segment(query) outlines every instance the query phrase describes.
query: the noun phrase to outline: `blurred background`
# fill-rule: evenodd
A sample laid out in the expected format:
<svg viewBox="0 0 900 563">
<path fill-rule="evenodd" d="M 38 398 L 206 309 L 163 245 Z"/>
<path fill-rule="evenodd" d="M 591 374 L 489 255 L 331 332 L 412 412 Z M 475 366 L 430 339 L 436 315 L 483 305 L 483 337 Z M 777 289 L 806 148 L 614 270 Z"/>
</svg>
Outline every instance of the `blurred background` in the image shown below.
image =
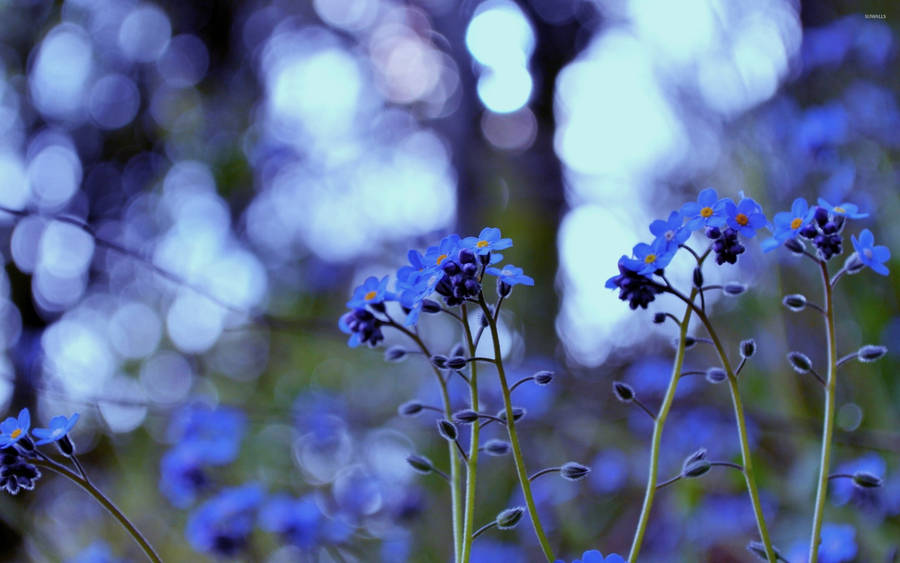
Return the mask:
<svg viewBox="0 0 900 563">
<path fill-rule="evenodd" d="M 888 561 L 900 538 L 900 325 L 898 156 L 900 152 L 900 9 L 892 2 L 762 0 L 361 0 L 140 2 L 132 0 L 0 0 L 0 349 L 0 400 L 9 416 L 28 406 L 38 426 L 59 414 L 82 413 L 73 437 L 90 474 L 150 538 L 166 561 L 195 561 L 207 558 L 198 508 L 226 489 L 256 482 L 265 492 L 249 543 L 231 556 L 242 561 L 448 561 L 451 548 L 447 489 L 439 479 L 413 474 L 403 458 L 419 451 L 446 469 L 446 451 L 434 433 L 433 417 L 399 418 L 395 407 L 408 398 L 437 403 L 437 387 L 421 359 L 385 365 L 378 350 L 348 350 L 336 322 L 353 287 L 370 275 L 384 276 L 404 263 L 408 248 L 423 249 L 451 231 L 467 236 L 492 225 L 516 242 L 505 257 L 536 279 L 536 288 L 516 288 L 501 320 L 507 364 L 517 376 L 551 368 L 558 376 L 547 389 L 523 384 L 514 401 L 529 410 L 520 427 L 530 469 L 575 459 L 594 468 L 579 484 L 545 476 L 535 487 L 557 553 L 570 559 L 588 548 L 627 553 L 644 490 L 650 419 L 611 398 L 611 381 L 624 379 L 654 409 L 669 379 L 673 329 L 651 324 L 652 312 L 681 309 L 660 298 L 649 311 L 633 312 L 603 285 L 620 255 L 651 238 L 646 226 L 712 186 L 723 196 L 756 198 L 770 217 L 799 197 L 855 202 L 871 216 L 848 227 L 853 234 L 865 226 L 894 251 L 891 278 L 866 273 L 842 280 L 837 300 L 841 354 L 873 342 L 892 348 L 885 361 L 842 368 L 833 467 L 851 472 L 862 467 L 885 477 L 885 487 L 865 494 L 835 480 L 825 518 L 840 561 Z M 762 492 L 774 541 L 792 562 L 804 561 L 818 457 L 822 394 L 812 381 L 789 370 L 784 354 L 794 348 L 824 362 L 824 331 L 816 315 L 788 313 L 778 303 L 786 292 L 821 298 L 816 269 L 781 252 L 764 255 L 753 240 L 737 266 L 710 269 L 707 278 L 750 283 L 744 297 L 714 302 L 714 318 L 736 354 L 738 340 L 755 337 L 761 350 L 744 372 L 743 386 Z M 47 474 L 32 492 L 0 496 L 0 559 L 12 561 L 140 561 L 142 557 L 129 537 L 82 490 Z M 746 561 L 755 526 L 740 474 L 722 469 L 658 494 L 642 561 Z M 702 446 L 716 459 L 740 459 L 728 393 L 697 378 L 681 384 L 664 439 L 660 476 L 676 475 L 685 456 Z M 477 523 L 518 501 L 510 457 L 484 460 Z M 512 532 L 490 532 L 476 541 L 476 561 L 539 561 L 529 525 Z M 434 350 L 449 350 L 458 336 L 451 325 L 427 317 L 421 329 Z M 706 369 L 714 360 L 708 349 L 690 351 L 686 369 Z M 690 267 L 678 259 L 670 268 L 675 282 L 687 283 Z M 486 385 L 485 410 L 501 408 L 498 390 Z"/>
</svg>

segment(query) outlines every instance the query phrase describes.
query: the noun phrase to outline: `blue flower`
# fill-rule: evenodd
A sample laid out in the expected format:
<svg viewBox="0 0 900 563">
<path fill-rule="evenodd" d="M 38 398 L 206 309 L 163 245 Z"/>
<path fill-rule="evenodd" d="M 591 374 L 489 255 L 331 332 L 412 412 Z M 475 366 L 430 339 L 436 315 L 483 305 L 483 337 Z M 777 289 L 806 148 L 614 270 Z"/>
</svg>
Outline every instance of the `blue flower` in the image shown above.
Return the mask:
<svg viewBox="0 0 900 563">
<path fill-rule="evenodd" d="M 385 276 L 380 280 L 373 276 L 370 276 L 359 286 L 355 289 L 351 300 L 347 302 L 347 307 L 355 309 L 363 308 L 367 305 L 373 305 L 396 299 L 393 294 L 387 292 L 387 288 L 389 277 Z"/>
<path fill-rule="evenodd" d="M 424 257 L 425 263 L 430 267 L 435 267 L 440 266 L 445 259 L 455 257 L 461 247 L 460 242 L 460 237 L 454 233 L 444 238 L 438 245 L 430 247 L 426 250 Z"/>
<path fill-rule="evenodd" d="M 0 448 L 5 448 L 11 446 L 19 441 L 27 435 L 30 427 L 30 414 L 28 408 L 23 408 L 20 412 L 17 418 L 9 417 L 0 424 Z"/>
<path fill-rule="evenodd" d="M 477 255 L 481 256 L 511 247 L 513 244 L 511 239 L 507 238 L 501 238 L 501 232 L 499 228 L 485 227 L 477 237 L 466 237 L 461 243 L 463 248 L 468 248 L 474 251 Z"/>
<path fill-rule="evenodd" d="M 889 274 L 889 269 L 883 264 L 890 259 L 891 255 L 890 251 L 887 247 L 882 245 L 874 246 L 874 239 L 873 235 L 869 229 L 863 229 L 858 240 L 851 234 L 851 241 L 861 262 L 877 273 L 885 276 Z"/>
<path fill-rule="evenodd" d="M 764 215 L 760 206 L 752 198 L 742 198 L 740 202 L 736 205 L 731 201 L 726 201 L 725 205 L 726 221 L 728 226 L 747 238 L 753 238 L 759 229 L 765 227 L 768 223 Z"/>
<path fill-rule="evenodd" d="M 581 559 L 576 559 L 571 562 L 574 563 L 625 563 L 625 559 L 621 556 L 617 554 L 610 554 L 604 558 L 601 552 L 597 550 L 591 550 L 583 552 Z M 567 563 L 561 559 L 556 561 L 556 563 Z"/>
<path fill-rule="evenodd" d="M 666 241 L 668 247 L 672 247 L 676 248 L 687 240 L 690 236 L 692 230 L 683 225 L 684 221 L 684 215 L 678 211 L 672 211 L 667 220 L 655 220 L 650 224 L 649 229 L 653 235 Z"/>
<path fill-rule="evenodd" d="M 827 523 L 822 526 L 821 533 L 821 543 L 818 550 L 819 560 L 823 563 L 840 563 L 853 560 L 856 557 L 858 548 L 855 537 L 855 529 L 850 525 L 842 525 Z"/>
<path fill-rule="evenodd" d="M 795 199 L 789 212 L 780 212 L 775 215 L 773 219 L 774 229 L 773 238 L 764 241 L 761 245 L 765 253 L 768 252 L 779 246 L 788 240 L 796 237 L 800 230 L 812 220 L 815 210 L 810 208 L 806 200 L 802 198 Z"/>
<path fill-rule="evenodd" d="M 71 417 L 59 416 L 52 418 L 49 424 L 48 428 L 36 428 L 32 430 L 32 435 L 38 439 L 34 444 L 39 446 L 51 443 L 61 439 L 67 436 L 79 419 L 79 413 L 74 413 Z"/>
<path fill-rule="evenodd" d="M 165 453 L 160 460 L 160 473 L 159 488 L 162 493 L 175 506 L 183 509 L 189 507 L 195 500 L 198 494 L 211 484 L 206 472 L 202 452 L 188 444 L 174 448 Z"/>
<path fill-rule="evenodd" d="M 223 406 L 213 409 L 206 406 L 194 404 L 180 409 L 173 418 L 167 430 L 167 437 L 170 442 L 176 443 L 180 447 L 191 447 L 210 465 L 221 465 L 229 463 L 237 457 L 246 424 L 246 417 L 240 410 Z"/>
<path fill-rule="evenodd" d="M 718 198 L 716 191 L 712 187 L 701 191 L 698 195 L 697 201 L 685 203 L 682 207 L 680 211 L 684 219 L 688 220 L 686 227 L 688 230 L 693 231 L 706 226 L 719 227 L 724 227 L 726 223 L 724 209 L 724 205 L 727 200 Z"/>
<path fill-rule="evenodd" d="M 505 265 L 500 269 L 493 267 L 486 268 L 485 272 L 498 277 L 499 281 L 511 286 L 520 284 L 528 286 L 534 286 L 534 280 L 529 276 L 523 274 L 523 269 L 512 265 Z"/>
<path fill-rule="evenodd" d="M 256 512 L 263 499 L 263 491 L 260 485 L 251 483 L 235 488 L 225 489 L 191 513 L 188 519 L 185 535 L 189 543 L 196 551 L 224 557 L 233 557 L 246 546 L 254 527 Z"/>
<path fill-rule="evenodd" d="M 285 542 L 305 550 L 311 550 L 321 544 L 338 543 L 347 539 L 353 530 L 349 525 L 338 520 L 331 519 L 324 515 L 312 495 L 297 499 L 284 495 L 278 495 L 269 499 L 260 511 L 260 526 L 265 530 L 278 534 Z"/>
<path fill-rule="evenodd" d="M 101 541 L 96 541 L 90 545 L 78 554 L 75 558 L 66 560 L 66 563 L 118 563 L 125 561 L 114 557 L 108 545 Z"/>
<path fill-rule="evenodd" d="M 826 210 L 833 215 L 841 216 L 852 219 L 858 219 L 868 217 L 869 213 L 859 213 L 858 206 L 854 204 L 845 202 L 837 206 L 833 206 L 823 199 L 819 197 L 818 201 L 818 205 Z"/>
<path fill-rule="evenodd" d="M 628 264 L 634 268 L 638 274 L 645 275 L 651 274 L 657 270 L 663 269 L 670 263 L 676 252 L 677 247 L 669 247 L 668 241 L 663 237 L 659 237 L 650 244 L 640 243 L 633 248 L 635 259 Z"/>
</svg>

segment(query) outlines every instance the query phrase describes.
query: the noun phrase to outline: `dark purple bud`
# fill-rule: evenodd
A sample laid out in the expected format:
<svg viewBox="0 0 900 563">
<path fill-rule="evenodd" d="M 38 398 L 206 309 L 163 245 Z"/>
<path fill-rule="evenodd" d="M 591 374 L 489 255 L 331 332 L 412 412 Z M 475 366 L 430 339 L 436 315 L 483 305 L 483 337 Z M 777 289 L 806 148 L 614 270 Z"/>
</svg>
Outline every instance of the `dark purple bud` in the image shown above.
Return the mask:
<svg viewBox="0 0 900 563">
<path fill-rule="evenodd" d="M 436 355 L 431 356 L 430 360 L 433 365 L 438 368 L 442 369 L 446 367 L 448 360 L 447 356 L 439 354 L 434 354 Z"/>
<path fill-rule="evenodd" d="M 450 369 L 456 370 L 460 370 L 466 366 L 467 362 L 466 358 L 461 356 L 455 356 L 448 359 L 446 363 L 446 367 Z"/>
<path fill-rule="evenodd" d="M 793 369 L 797 372 L 803 374 L 808 373 L 812 368 L 812 364 L 810 358 L 804 354 L 793 350 L 792 352 L 788 353 L 787 357 Z"/>
<path fill-rule="evenodd" d="M 541 386 L 548 385 L 552 380 L 554 376 L 553 371 L 543 370 L 535 373 L 533 377 L 536 384 Z"/>
<path fill-rule="evenodd" d="M 701 448 L 696 451 L 687 457 L 685 459 L 683 463 L 683 470 L 689 465 L 697 461 L 706 459 L 708 453 L 706 448 Z"/>
<path fill-rule="evenodd" d="M 887 348 L 883 346 L 873 345 L 865 345 L 858 350 L 858 360 L 865 363 L 877 361 L 885 355 L 887 351 Z"/>
<path fill-rule="evenodd" d="M 473 265 L 476 261 L 476 257 L 473 251 L 469 249 L 460 249 L 458 256 L 459 262 L 462 264 L 472 263 Z"/>
<path fill-rule="evenodd" d="M 456 422 L 464 424 L 471 424 L 475 422 L 480 418 L 477 412 L 471 409 L 464 409 L 453 414 L 453 418 Z"/>
<path fill-rule="evenodd" d="M 448 420 L 444 419 L 439 419 L 437 422 L 438 433 L 446 440 L 451 442 L 456 440 L 458 436 L 458 430 L 455 424 Z"/>
<path fill-rule="evenodd" d="M 721 230 L 716 227 L 706 227 L 705 232 L 707 238 L 715 240 L 721 238 Z"/>
<path fill-rule="evenodd" d="M 883 486 L 883 480 L 879 477 L 871 473 L 864 471 L 858 471 L 852 475 L 854 484 L 862 488 L 877 488 Z"/>
<path fill-rule="evenodd" d="M 751 339 L 747 339 L 740 342 L 740 354 L 742 358 L 748 359 L 754 355 L 756 351 L 757 347 L 755 340 Z"/>
<path fill-rule="evenodd" d="M 433 314 L 441 311 L 441 307 L 439 303 L 430 299 L 424 299 L 422 302 L 422 312 Z"/>
<path fill-rule="evenodd" d="M 426 457 L 414 454 L 410 454 L 406 459 L 407 463 L 417 472 L 423 474 L 430 474 L 434 468 L 432 462 Z"/>
<path fill-rule="evenodd" d="M 415 400 L 411 400 L 402 404 L 398 407 L 398 413 L 400 416 L 411 417 L 418 415 L 424 409 L 424 405 L 420 402 Z"/>
<path fill-rule="evenodd" d="M 727 378 L 727 374 L 725 370 L 721 368 L 715 367 L 710 367 L 706 372 L 705 377 L 707 381 L 711 383 L 716 384 L 724 382 Z"/>
<path fill-rule="evenodd" d="M 828 221 L 829 217 L 828 211 L 824 208 L 820 207 L 816 207 L 814 214 L 814 220 L 820 227 L 825 225 Z"/>
<path fill-rule="evenodd" d="M 462 273 L 467 276 L 474 277 L 478 270 L 478 266 L 474 263 L 467 263 L 462 265 Z"/>
<path fill-rule="evenodd" d="M 504 510 L 498 514 L 496 521 L 498 529 L 507 530 L 515 528 L 521 520 L 525 510 L 523 507 L 512 507 Z"/>
<path fill-rule="evenodd" d="M 526 414 L 526 410 L 521 407 L 512 407 L 513 421 L 516 422 L 520 420 Z M 495 416 L 505 423 L 507 420 L 506 412 L 505 409 L 501 409 Z"/>
<path fill-rule="evenodd" d="M 655 313 L 653 319 L 653 323 L 657 324 L 661 324 L 665 322 L 666 318 L 666 317 L 665 313 L 660 312 L 656 312 L 658 313 Z"/>
<path fill-rule="evenodd" d="M 615 381 L 613 384 L 613 389 L 615 397 L 620 401 L 627 404 L 633 401 L 635 397 L 634 389 L 629 385 L 623 382 Z"/>
<path fill-rule="evenodd" d="M 72 457 L 75 452 L 75 446 L 69 435 L 64 435 L 61 439 L 57 440 L 56 443 L 58 449 L 63 456 L 68 457 Z"/>
<path fill-rule="evenodd" d="M 502 297 L 507 297 L 511 294 L 512 286 L 506 282 L 501 279 L 497 279 L 497 294 Z"/>
<path fill-rule="evenodd" d="M 745 292 L 747 288 L 747 285 L 737 282 L 727 282 L 723 287 L 723 291 L 725 295 L 732 296 L 737 296 Z"/>
<path fill-rule="evenodd" d="M 494 456 L 501 456 L 508 455 L 511 451 L 511 445 L 508 441 L 493 439 L 487 441 L 484 445 L 484 449 L 487 454 Z"/>
<path fill-rule="evenodd" d="M 702 270 L 699 266 L 694 268 L 692 280 L 694 288 L 701 288 L 704 282 L 704 278 Z"/>
<path fill-rule="evenodd" d="M 687 478 L 696 478 L 702 476 L 710 470 L 711 464 L 707 459 L 698 459 L 689 463 L 685 464 L 682 470 L 682 477 Z"/>
<path fill-rule="evenodd" d="M 796 312 L 802 311 L 806 307 L 807 301 L 806 297 L 801 294 L 791 294 L 785 296 L 782 301 L 782 304 L 790 310 Z"/>
<path fill-rule="evenodd" d="M 571 461 L 562 465 L 560 469 L 560 475 L 565 479 L 572 481 L 577 481 L 582 479 L 590 473 L 591 469 L 588 467 L 573 461 Z"/>
<path fill-rule="evenodd" d="M 444 260 L 441 265 L 442 270 L 449 276 L 454 276 L 460 272 L 460 266 L 455 261 L 449 260 Z"/>
<path fill-rule="evenodd" d="M 391 346 L 385 350 L 384 355 L 384 360 L 391 362 L 397 362 L 401 361 L 405 359 L 407 355 L 407 350 L 400 346 Z"/>
<path fill-rule="evenodd" d="M 794 254 L 801 255 L 803 254 L 805 249 L 802 243 L 794 238 L 792 238 L 787 240 L 784 244 L 785 247 Z"/>
</svg>

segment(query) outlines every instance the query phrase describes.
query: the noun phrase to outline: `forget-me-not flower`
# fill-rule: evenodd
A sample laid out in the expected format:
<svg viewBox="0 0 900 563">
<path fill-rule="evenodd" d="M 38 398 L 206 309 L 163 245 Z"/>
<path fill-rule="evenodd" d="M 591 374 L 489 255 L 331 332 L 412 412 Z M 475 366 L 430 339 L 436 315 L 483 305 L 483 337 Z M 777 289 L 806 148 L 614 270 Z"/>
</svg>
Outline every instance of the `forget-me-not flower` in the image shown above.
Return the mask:
<svg viewBox="0 0 900 563">
<path fill-rule="evenodd" d="M 851 234 L 851 241 L 861 262 L 877 273 L 885 276 L 889 274 L 889 270 L 884 264 L 890 259 L 891 255 L 890 251 L 887 246 L 880 245 L 874 246 L 874 237 L 872 233 L 869 229 L 864 229 L 860 234 L 859 240 Z"/>
</svg>

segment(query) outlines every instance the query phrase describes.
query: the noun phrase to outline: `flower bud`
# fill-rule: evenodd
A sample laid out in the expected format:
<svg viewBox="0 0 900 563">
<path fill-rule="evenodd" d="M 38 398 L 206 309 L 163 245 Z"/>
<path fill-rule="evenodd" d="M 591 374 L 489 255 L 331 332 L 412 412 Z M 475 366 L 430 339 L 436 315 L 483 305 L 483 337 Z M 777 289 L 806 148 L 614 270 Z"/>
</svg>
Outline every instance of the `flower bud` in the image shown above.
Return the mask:
<svg viewBox="0 0 900 563">
<path fill-rule="evenodd" d="M 392 362 L 397 362 L 401 361 L 405 359 L 407 355 L 407 350 L 400 346 L 391 346 L 385 350 L 384 355 L 385 361 Z"/>
<path fill-rule="evenodd" d="M 865 471 L 858 471 L 852 475 L 854 484 L 862 488 L 877 488 L 883 486 L 883 481 L 880 477 Z"/>
<path fill-rule="evenodd" d="M 401 404 L 398 408 L 398 415 L 406 417 L 413 417 L 421 413 L 425 406 L 420 402 L 416 400 L 412 400 Z"/>
<path fill-rule="evenodd" d="M 477 421 L 479 417 L 478 413 L 471 409 L 466 409 L 457 412 L 453 414 L 453 418 L 456 422 L 464 424 L 471 424 Z"/>
<path fill-rule="evenodd" d="M 702 476 L 710 470 L 711 466 L 710 462 L 705 459 L 699 459 L 685 465 L 682 470 L 682 477 L 687 478 L 696 478 Z"/>
<path fill-rule="evenodd" d="M 480 324 L 483 327 L 488 327 L 490 323 L 489 318 L 483 314 L 485 313 L 481 313 L 479 316 Z M 491 308 L 491 314 L 493 314 L 493 308 Z"/>
<path fill-rule="evenodd" d="M 588 467 L 573 461 L 571 461 L 562 465 L 560 469 L 560 475 L 565 479 L 571 481 L 577 481 L 582 479 L 590 473 L 591 469 Z"/>
<path fill-rule="evenodd" d="M 784 244 L 785 247 L 794 254 L 801 255 L 803 254 L 805 249 L 803 245 L 799 240 L 793 238 L 787 240 Z"/>
<path fill-rule="evenodd" d="M 755 340 L 751 338 L 752 339 L 747 339 L 740 342 L 740 354 L 742 358 L 749 359 L 755 354 L 757 347 Z"/>
<path fill-rule="evenodd" d="M 689 465 L 697 461 L 706 459 L 708 453 L 706 448 L 701 448 L 696 451 L 684 459 L 682 471 Z"/>
<path fill-rule="evenodd" d="M 727 378 L 727 374 L 725 370 L 721 368 L 717 367 L 710 367 L 706 372 L 705 379 L 711 383 L 716 384 L 724 382 Z"/>
<path fill-rule="evenodd" d="M 461 356 L 453 356 L 447 360 L 446 365 L 447 368 L 455 370 L 459 370 L 465 367 L 467 362 L 466 358 Z"/>
<path fill-rule="evenodd" d="M 407 463 L 417 472 L 426 475 L 432 472 L 434 468 L 432 462 L 426 457 L 414 454 L 410 454 L 406 459 Z"/>
<path fill-rule="evenodd" d="M 860 362 L 868 363 L 876 361 L 883 357 L 887 353 L 887 348 L 883 346 L 873 345 L 865 345 L 858 350 L 857 357 Z"/>
<path fill-rule="evenodd" d="M 698 289 L 703 287 L 704 278 L 701 267 L 698 266 L 694 268 L 692 277 L 693 287 L 698 288 Z"/>
<path fill-rule="evenodd" d="M 511 450 L 511 444 L 507 441 L 495 439 L 490 439 L 484 445 L 484 449 L 487 454 L 494 456 L 501 456 L 508 455 Z"/>
<path fill-rule="evenodd" d="M 521 520 L 524 513 L 524 507 L 514 507 L 503 510 L 499 513 L 496 519 L 497 527 L 502 530 L 506 530 L 515 528 Z"/>
<path fill-rule="evenodd" d="M 697 340 L 694 336 L 686 335 L 684 339 L 684 350 L 688 350 L 692 348 L 697 344 Z M 678 341 L 676 338 L 676 348 Z"/>
<path fill-rule="evenodd" d="M 462 343 L 457 343 L 450 352 L 449 357 L 459 356 L 465 356 L 465 348 Z"/>
<path fill-rule="evenodd" d="M 68 435 L 64 435 L 63 437 L 56 441 L 57 448 L 62 455 L 66 457 L 72 457 L 75 452 L 75 446 L 73 442 Z"/>
<path fill-rule="evenodd" d="M 856 274 L 860 272 L 865 269 L 865 265 L 859 258 L 858 254 L 854 252 L 846 259 L 844 264 L 844 268 L 847 274 Z"/>
<path fill-rule="evenodd" d="M 438 368 L 442 369 L 446 367 L 448 359 L 446 355 L 436 354 L 431 356 L 430 360 L 433 365 Z"/>
<path fill-rule="evenodd" d="M 496 290 L 498 295 L 505 298 L 511 294 L 512 289 L 512 285 L 506 282 L 501 279 L 497 279 Z"/>
<path fill-rule="evenodd" d="M 613 389 L 616 399 L 626 404 L 632 402 L 635 397 L 634 389 L 629 385 L 623 382 L 615 381 L 613 384 Z"/>
<path fill-rule="evenodd" d="M 721 231 L 719 228 L 710 226 L 705 228 L 705 234 L 708 238 L 713 240 L 717 239 L 721 237 Z"/>
<path fill-rule="evenodd" d="M 458 430 L 455 424 L 445 419 L 441 419 L 437 421 L 437 426 L 439 434 L 446 440 L 451 442 L 456 440 L 458 436 Z"/>
<path fill-rule="evenodd" d="M 782 304 L 790 310 L 796 312 L 802 311 L 806 307 L 807 301 L 806 297 L 800 294 L 791 294 L 785 296 L 782 301 Z"/>
<path fill-rule="evenodd" d="M 546 370 L 542 370 L 535 373 L 533 377 L 536 384 L 543 386 L 550 384 L 555 374 L 551 371 Z"/>
<path fill-rule="evenodd" d="M 803 374 L 808 373 L 812 368 L 811 359 L 802 353 L 796 351 L 792 351 L 786 355 L 793 369 L 797 372 Z"/>
<path fill-rule="evenodd" d="M 526 413 L 525 409 L 521 407 L 512 407 L 513 421 L 516 422 L 520 420 Z M 507 418 L 505 409 L 501 409 L 496 416 L 506 424 Z"/>
<path fill-rule="evenodd" d="M 723 285 L 723 290 L 724 294 L 728 296 L 737 296 L 743 294 L 747 289 L 747 285 L 737 282 L 729 282 Z"/>
<path fill-rule="evenodd" d="M 422 304 L 422 312 L 433 314 L 441 311 L 441 305 L 437 302 L 433 300 L 429 299 L 423 299 Z"/>
<path fill-rule="evenodd" d="M 459 262 L 463 264 L 467 264 L 469 263 L 474 264 L 476 260 L 474 252 L 472 250 L 463 248 L 459 251 L 458 256 Z"/>
<path fill-rule="evenodd" d="M 666 318 L 666 317 L 665 313 L 660 312 L 656 312 L 653 318 L 653 323 L 657 324 L 661 324 L 665 322 Z"/>
</svg>

